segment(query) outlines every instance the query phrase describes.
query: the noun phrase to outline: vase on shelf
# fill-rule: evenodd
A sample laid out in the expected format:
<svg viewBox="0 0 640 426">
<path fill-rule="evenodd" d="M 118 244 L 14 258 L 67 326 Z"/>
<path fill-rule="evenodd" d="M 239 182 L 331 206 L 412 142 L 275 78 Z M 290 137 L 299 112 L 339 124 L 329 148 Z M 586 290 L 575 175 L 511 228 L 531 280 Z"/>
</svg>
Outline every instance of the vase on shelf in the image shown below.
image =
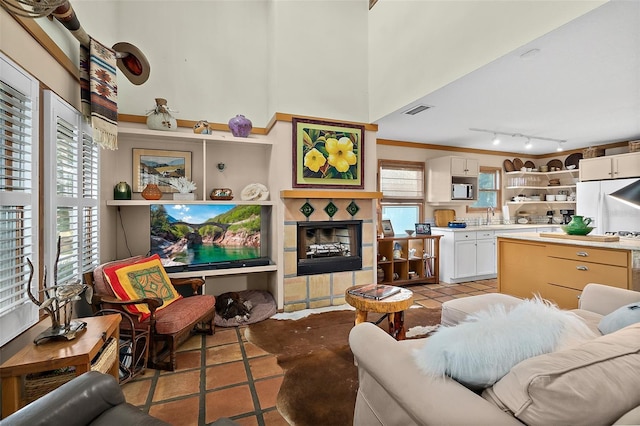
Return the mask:
<svg viewBox="0 0 640 426">
<path fill-rule="evenodd" d="M 150 183 L 146 185 L 141 194 L 146 200 L 158 200 L 162 197 L 162 193 L 157 184 Z"/>
<path fill-rule="evenodd" d="M 131 200 L 131 194 L 132 194 L 130 185 L 128 183 L 124 182 L 120 182 L 114 186 L 114 200 Z"/>
<path fill-rule="evenodd" d="M 252 127 L 252 122 L 243 115 L 239 114 L 241 115 L 237 115 L 229 120 L 228 125 L 232 133 L 236 137 L 246 137 L 250 134 Z"/>
<path fill-rule="evenodd" d="M 156 107 L 148 112 L 147 123 L 148 128 L 154 130 L 174 131 L 177 130 L 177 121 L 171 114 L 169 107 L 167 105 L 167 100 L 162 98 L 155 98 Z"/>
</svg>

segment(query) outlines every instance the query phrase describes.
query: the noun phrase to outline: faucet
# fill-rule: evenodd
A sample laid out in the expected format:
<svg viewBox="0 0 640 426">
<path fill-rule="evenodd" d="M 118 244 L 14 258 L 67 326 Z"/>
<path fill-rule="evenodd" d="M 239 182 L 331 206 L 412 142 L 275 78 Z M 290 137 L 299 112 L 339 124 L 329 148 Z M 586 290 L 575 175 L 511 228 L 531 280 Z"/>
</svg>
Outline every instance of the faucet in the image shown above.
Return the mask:
<svg viewBox="0 0 640 426">
<path fill-rule="evenodd" d="M 489 224 L 491 223 L 489 217 L 490 212 L 492 216 L 495 216 L 495 211 L 494 207 L 489 207 L 487 208 L 486 223 L 487 225 L 491 225 Z"/>
</svg>

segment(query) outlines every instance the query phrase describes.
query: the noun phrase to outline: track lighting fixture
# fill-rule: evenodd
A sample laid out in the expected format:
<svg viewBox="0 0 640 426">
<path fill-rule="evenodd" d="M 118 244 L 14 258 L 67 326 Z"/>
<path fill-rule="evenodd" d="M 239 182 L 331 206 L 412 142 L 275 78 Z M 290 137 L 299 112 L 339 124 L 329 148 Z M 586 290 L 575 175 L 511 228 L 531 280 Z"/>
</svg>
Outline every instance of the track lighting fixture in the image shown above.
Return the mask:
<svg viewBox="0 0 640 426">
<path fill-rule="evenodd" d="M 545 141 L 555 142 L 558 144 L 557 151 L 562 151 L 564 147 L 561 145 L 567 141 L 565 140 L 551 138 L 528 135 L 517 133 L 509 133 L 486 129 L 472 128 L 468 130 L 480 132 L 490 133 L 494 135 L 492 142 L 494 146 L 500 143 L 499 135 L 509 136 L 513 138 L 526 138 L 525 144 L 525 148 L 530 149 L 532 148 L 532 140 L 536 140 Z"/>
</svg>

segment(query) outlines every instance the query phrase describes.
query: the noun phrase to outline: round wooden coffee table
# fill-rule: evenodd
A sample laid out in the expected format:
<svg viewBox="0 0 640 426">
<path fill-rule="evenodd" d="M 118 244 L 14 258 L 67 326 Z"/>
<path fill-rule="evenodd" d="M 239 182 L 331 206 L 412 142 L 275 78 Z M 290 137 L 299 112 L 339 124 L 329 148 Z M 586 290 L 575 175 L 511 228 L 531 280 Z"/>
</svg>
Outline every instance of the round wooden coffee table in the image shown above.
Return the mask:
<svg viewBox="0 0 640 426">
<path fill-rule="evenodd" d="M 355 323 L 356 325 L 366 321 L 369 312 L 382 313 L 388 318 L 389 334 L 398 340 L 404 340 L 406 332 L 404 326 L 404 310 L 408 309 L 413 303 L 413 292 L 405 288 L 401 288 L 400 292 L 380 300 L 373 299 L 355 295 L 350 293 L 349 291 L 363 286 L 355 286 L 348 288 L 345 292 L 345 301 L 356 309 L 356 314 Z M 383 321 L 384 315 L 381 319 Z"/>
</svg>

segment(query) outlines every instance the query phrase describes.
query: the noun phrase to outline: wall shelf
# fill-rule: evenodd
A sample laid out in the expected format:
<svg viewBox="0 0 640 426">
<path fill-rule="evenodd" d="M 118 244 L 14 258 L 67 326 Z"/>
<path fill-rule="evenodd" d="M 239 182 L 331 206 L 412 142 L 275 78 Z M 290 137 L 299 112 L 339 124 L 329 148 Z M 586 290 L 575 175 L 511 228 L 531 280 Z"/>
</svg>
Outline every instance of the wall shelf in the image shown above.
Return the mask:
<svg viewBox="0 0 640 426">
<path fill-rule="evenodd" d="M 265 205 L 263 206 L 275 205 L 275 201 L 266 201 L 250 200 L 246 201 L 242 200 L 193 200 L 185 201 L 169 199 L 151 200 L 142 199 L 138 200 L 106 200 L 106 206 L 148 206 L 152 204 L 179 204 L 183 205 L 188 204 L 217 204 L 226 205 L 230 204 L 245 205 Z"/>
<path fill-rule="evenodd" d="M 271 265 L 236 268 L 220 269 L 210 270 L 192 271 L 169 273 L 167 274 L 172 278 L 210 277 L 220 276 L 239 275 L 264 272 L 273 272 L 277 271 L 277 265 L 271 263 Z"/>
<path fill-rule="evenodd" d="M 274 142 L 264 137 L 255 137 L 251 136 L 246 138 L 232 136 L 227 133 L 216 133 L 209 135 L 198 134 L 191 132 L 182 131 L 178 130 L 174 131 L 162 131 L 147 129 L 149 128 L 122 126 L 118 128 L 118 136 L 136 137 L 143 140 L 176 139 L 197 143 L 228 143 L 237 145 L 242 144 L 254 146 L 272 146 Z"/>
</svg>

